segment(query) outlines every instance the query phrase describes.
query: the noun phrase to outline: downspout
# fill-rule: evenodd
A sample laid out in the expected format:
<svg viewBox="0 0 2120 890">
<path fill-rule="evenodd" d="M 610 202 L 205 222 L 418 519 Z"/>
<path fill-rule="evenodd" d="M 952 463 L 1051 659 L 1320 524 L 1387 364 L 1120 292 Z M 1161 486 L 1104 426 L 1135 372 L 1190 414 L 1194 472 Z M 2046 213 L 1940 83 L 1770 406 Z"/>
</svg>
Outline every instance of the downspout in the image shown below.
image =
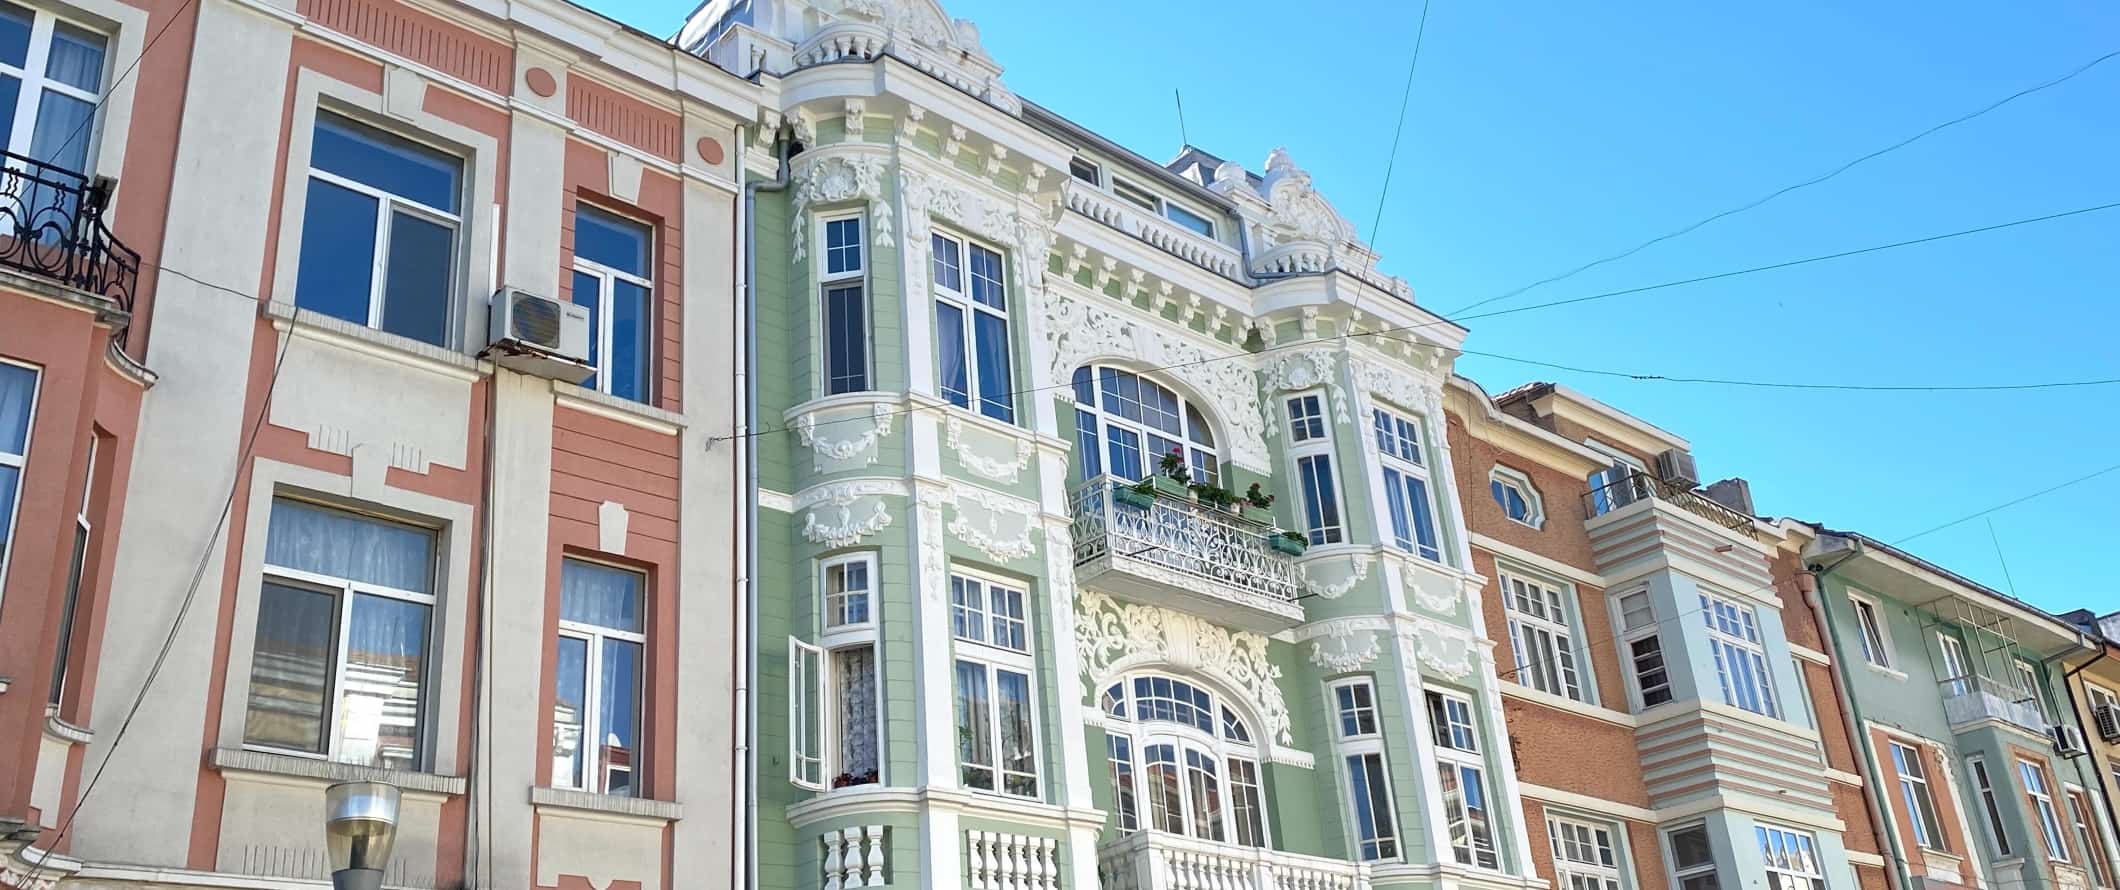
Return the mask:
<svg viewBox="0 0 2120 890">
<path fill-rule="evenodd" d="M 759 676 L 758 635 L 760 622 L 757 591 L 759 493 L 752 425 L 757 413 L 756 374 L 756 267 L 757 195 L 761 192 L 781 192 L 789 188 L 791 135 L 785 125 L 775 133 L 776 174 L 773 180 L 749 182 L 744 185 L 743 218 L 737 236 L 743 240 L 742 319 L 741 362 L 736 383 L 742 407 L 734 435 L 740 472 L 736 483 L 747 488 L 744 527 L 745 552 L 738 581 L 744 613 L 743 638 L 738 641 L 747 663 L 736 690 L 739 756 L 744 782 L 744 793 L 740 816 L 744 840 L 741 887 L 753 890 L 759 888 L 758 858 L 759 772 L 756 752 L 757 712 L 754 691 Z M 739 176 L 744 169 L 739 155 Z"/>
<path fill-rule="evenodd" d="M 2082 664 L 2064 672 L 2063 686 L 2070 712 L 2080 725 L 2082 712 L 2078 710 L 2078 702 L 2071 684 L 2078 673 L 2105 659 L 2111 644 L 2104 640 L 2102 635 L 2088 635 L 2097 641 L 2095 656 Z M 2115 810 L 2113 795 L 2104 776 L 2098 776 L 2099 781 L 2092 783 L 2098 789 L 2100 798 L 2104 801 L 2107 818 L 2114 832 L 2113 837 L 2120 840 L 2120 811 Z M 2095 736 L 2096 726 L 2086 728 L 2086 739 Z M 2097 764 L 2093 763 L 2093 774 L 2098 773 Z"/>
<path fill-rule="evenodd" d="M 1816 625 L 1822 629 L 1823 639 L 1832 663 L 1831 677 L 1844 729 L 1859 748 L 1858 771 L 1864 781 L 1868 820 L 1873 833 L 1883 840 L 1890 854 L 1886 861 L 1888 879 L 1900 890 L 1914 890 L 1904 851 L 1897 836 L 1886 823 L 1883 814 L 1890 811 L 1890 803 L 1874 767 L 1876 755 L 1869 735 L 1863 729 L 1856 700 L 1850 693 L 1851 680 L 1846 676 L 1847 664 L 1839 651 L 1837 631 L 1822 596 L 1824 578 L 1861 553 L 1859 549 L 1822 570 L 1817 564 L 1810 565 L 1807 572 L 1798 576 L 1799 586 Z"/>
</svg>

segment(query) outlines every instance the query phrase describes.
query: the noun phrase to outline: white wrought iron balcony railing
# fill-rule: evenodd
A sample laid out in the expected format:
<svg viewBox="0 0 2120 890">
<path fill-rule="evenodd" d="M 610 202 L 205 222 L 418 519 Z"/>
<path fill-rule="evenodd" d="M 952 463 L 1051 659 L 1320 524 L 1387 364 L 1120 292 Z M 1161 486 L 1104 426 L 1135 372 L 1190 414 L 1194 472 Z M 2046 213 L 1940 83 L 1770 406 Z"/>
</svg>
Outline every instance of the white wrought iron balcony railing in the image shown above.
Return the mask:
<svg viewBox="0 0 2120 890">
<path fill-rule="evenodd" d="M 1129 834 L 1099 847 L 1098 875 L 1103 890 L 1345 890 L 1368 890 L 1369 864 L 1207 841 L 1195 838 L 1144 830 Z"/>
<path fill-rule="evenodd" d="M 2006 683 L 1992 678 L 1970 674 L 1940 681 L 1948 723 L 1955 728 L 1988 719 L 2001 720 L 2044 735 L 2050 727 L 2033 694 Z"/>
<path fill-rule="evenodd" d="M 1164 494 L 1148 495 L 1133 490 L 1132 483 L 1102 475 L 1082 484 L 1071 494 L 1071 527 L 1078 580 L 1130 599 L 1213 615 L 1219 620 L 1246 629 L 1272 632 L 1300 623 L 1303 612 L 1296 600 L 1301 585 L 1292 557 L 1273 548 L 1271 527 L 1243 520 L 1234 513 Z"/>
</svg>

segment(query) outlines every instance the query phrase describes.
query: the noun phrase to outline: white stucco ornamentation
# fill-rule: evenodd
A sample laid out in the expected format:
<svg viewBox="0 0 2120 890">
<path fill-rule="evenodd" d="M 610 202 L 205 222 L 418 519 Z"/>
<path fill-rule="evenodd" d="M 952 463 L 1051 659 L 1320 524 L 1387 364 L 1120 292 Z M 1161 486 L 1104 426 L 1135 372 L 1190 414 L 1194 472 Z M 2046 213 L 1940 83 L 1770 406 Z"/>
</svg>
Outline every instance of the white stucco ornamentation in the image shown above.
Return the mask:
<svg viewBox="0 0 2120 890">
<path fill-rule="evenodd" d="M 1358 670 L 1376 660 L 1382 653 L 1378 635 L 1390 629 L 1389 621 L 1381 616 L 1356 616 L 1313 623 L 1297 629 L 1293 638 L 1298 642 L 1311 641 L 1310 661 L 1314 665 L 1329 672 L 1342 673 Z"/>
<path fill-rule="evenodd" d="M 940 218 L 976 236 L 1006 246 L 1012 253 L 1012 268 L 1023 288 L 1033 294 L 1040 293 L 1054 240 L 1049 221 L 1013 202 L 1001 200 L 987 193 L 901 165 L 899 172 L 900 186 L 906 212 L 907 266 L 914 293 L 926 292 L 929 286 L 926 247 L 930 218 Z"/>
<path fill-rule="evenodd" d="M 857 514 L 855 507 L 864 498 L 906 495 L 906 487 L 902 481 L 885 478 L 847 480 L 806 489 L 794 498 L 792 506 L 797 510 L 807 510 L 802 531 L 804 538 L 812 543 L 828 547 L 848 546 L 888 526 L 893 519 L 882 500 L 875 501 L 872 511 Z"/>
<path fill-rule="evenodd" d="M 1403 369 L 1350 356 L 1347 365 L 1360 412 L 1367 416 L 1377 396 L 1401 408 L 1419 412 L 1432 423 L 1440 424 L 1444 416 L 1442 406 L 1443 396 L 1440 381 L 1436 378 L 1410 373 Z"/>
<path fill-rule="evenodd" d="M 1334 371 L 1341 350 L 1336 347 L 1325 346 L 1277 353 L 1271 357 L 1263 368 L 1264 384 L 1269 395 L 1282 392 L 1306 390 L 1322 386 L 1327 390 L 1338 424 L 1348 424 L 1352 422 L 1347 394 Z"/>
<path fill-rule="evenodd" d="M 1031 536 L 1041 528 L 1038 521 L 1039 506 L 1035 503 L 962 484 L 953 484 L 947 492 L 947 501 L 956 511 L 947 528 L 950 534 L 995 561 L 1006 562 L 1029 557 L 1037 551 Z M 984 516 L 984 524 L 975 521 L 976 516 Z"/>
<path fill-rule="evenodd" d="M 1257 386 L 1249 363 L 1237 359 L 1238 353 L 1207 350 L 1185 337 L 1145 321 L 1136 321 L 1083 300 L 1048 292 L 1042 304 L 1042 318 L 1051 348 L 1048 367 L 1051 382 L 1066 381 L 1075 368 L 1099 358 L 1115 357 L 1168 369 L 1158 373 L 1178 380 L 1191 390 L 1188 394 L 1209 404 L 1225 432 L 1231 460 L 1248 469 L 1269 474 L 1273 465 L 1265 446 L 1266 425 L 1256 398 Z"/>
<path fill-rule="evenodd" d="M 813 204 L 830 203 L 859 199 L 867 201 L 871 242 L 880 247 L 895 246 L 892 211 L 889 203 L 883 200 L 883 176 L 886 166 L 882 158 L 870 153 L 830 153 L 833 149 L 823 148 L 815 155 L 806 153 L 791 171 L 793 187 L 790 233 L 793 257 L 799 261 L 805 258 L 810 208 Z"/>
<path fill-rule="evenodd" d="M 1091 700 L 1114 677 L 1137 666 L 1161 665 L 1210 677 L 1242 696 L 1260 718 L 1271 738 L 1282 744 L 1292 744 L 1289 712 L 1277 682 L 1282 672 L 1267 660 L 1267 638 L 1257 633 L 1229 631 L 1193 615 L 1152 606 L 1119 603 L 1108 596 L 1094 591 L 1080 591 L 1077 596 L 1076 643 L 1082 662 L 1086 700 Z"/>
<path fill-rule="evenodd" d="M 1429 611 L 1444 615 L 1455 615 L 1461 598 L 1456 591 L 1431 583 L 1421 583 L 1419 578 L 1408 578 L 1406 586 L 1412 589 L 1416 604 Z"/>
<path fill-rule="evenodd" d="M 1019 480 L 1021 471 L 1029 466 L 1034 450 L 1029 438 L 1016 438 L 1013 459 L 992 457 L 981 453 L 977 445 L 964 436 L 965 423 L 962 418 L 951 415 L 945 423 L 945 445 L 953 451 L 962 465 L 973 474 L 994 481 L 1013 485 Z"/>
<path fill-rule="evenodd" d="M 1473 675 L 1479 652 L 1478 642 L 1468 629 L 1421 617 L 1401 618 L 1397 634 L 1401 644 L 1413 649 L 1422 666 L 1448 679 L 1463 680 Z"/>
<path fill-rule="evenodd" d="M 1347 571 L 1337 582 L 1321 583 L 1311 577 L 1311 567 L 1329 564 L 1325 559 L 1298 564 L 1297 569 L 1305 588 L 1309 593 L 1325 599 L 1335 599 L 1346 594 L 1367 578 L 1374 556 L 1370 554 L 1350 554 L 1346 557 Z M 1338 560 L 1330 560 L 1333 565 Z"/>
<path fill-rule="evenodd" d="M 947 562 L 942 506 L 953 500 L 953 493 L 948 487 L 935 483 L 922 480 L 916 482 L 918 556 L 923 595 L 930 602 L 942 602 L 945 598 Z"/>
<path fill-rule="evenodd" d="M 802 444 L 811 448 L 817 457 L 814 469 L 824 471 L 826 460 L 842 462 L 864 457 L 864 464 L 874 464 L 878 456 L 875 447 L 881 438 L 890 434 L 895 413 L 884 405 L 878 404 L 872 407 L 871 416 L 873 424 L 869 429 L 850 438 L 834 439 L 819 434 L 818 411 L 807 412 L 797 417 L 792 424 Z M 830 425 L 843 425 L 853 418 L 843 418 L 825 422 Z"/>
</svg>

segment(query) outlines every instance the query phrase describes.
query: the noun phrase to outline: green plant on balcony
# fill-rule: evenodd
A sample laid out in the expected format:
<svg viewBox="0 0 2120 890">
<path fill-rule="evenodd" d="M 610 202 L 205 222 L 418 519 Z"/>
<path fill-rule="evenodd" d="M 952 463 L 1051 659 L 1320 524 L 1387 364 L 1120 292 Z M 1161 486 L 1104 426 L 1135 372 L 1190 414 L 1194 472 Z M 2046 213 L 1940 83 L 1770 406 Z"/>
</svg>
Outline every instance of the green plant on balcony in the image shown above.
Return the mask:
<svg viewBox="0 0 2120 890">
<path fill-rule="evenodd" d="M 1262 492 L 1261 483 L 1254 482 L 1248 487 L 1239 506 L 1240 515 L 1245 520 L 1262 525 L 1271 525 L 1274 520 L 1271 508 L 1276 496 Z"/>
<path fill-rule="evenodd" d="M 1187 499 L 1191 496 L 1190 474 L 1183 453 L 1177 448 L 1162 456 L 1159 462 L 1159 472 L 1150 476 L 1147 481 L 1157 493 L 1179 499 Z"/>
<path fill-rule="evenodd" d="M 1300 556 L 1306 551 L 1310 541 L 1303 532 L 1289 530 L 1268 536 L 1268 543 L 1273 550 L 1293 556 Z"/>
<path fill-rule="evenodd" d="M 1146 478 L 1131 485 L 1115 486 L 1113 491 L 1115 499 L 1122 503 L 1145 510 L 1151 508 L 1156 494 L 1156 488 L 1150 479 Z"/>
<path fill-rule="evenodd" d="M 1236 501 L 1237 495 L 1228 489 L 1206 482 L 1191 483 L 1190 489 L 1199 503 L 1219 510 L 1228 511 Z"/>
</svg>

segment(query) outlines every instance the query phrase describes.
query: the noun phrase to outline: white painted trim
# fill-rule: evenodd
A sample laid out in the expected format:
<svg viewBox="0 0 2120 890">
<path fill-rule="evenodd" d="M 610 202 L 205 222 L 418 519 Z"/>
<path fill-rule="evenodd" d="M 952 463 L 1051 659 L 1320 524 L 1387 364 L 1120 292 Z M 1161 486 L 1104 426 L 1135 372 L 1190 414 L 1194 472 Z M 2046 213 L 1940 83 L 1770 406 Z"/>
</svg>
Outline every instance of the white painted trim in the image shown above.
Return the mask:
<svg viewBox="0 0 2120 890">
<path fill-rule="evenodd" d="M 1563 577 L 1570 581 L 1604 590 L 1611 586 L 1605 577 L 1595 572 L 1569 565 L 1521 547 L 1478 532 L 1470 532 L 1468 536 L 1471 543 L 1495 556 L 1499 556 L 1528 565 L 1538 570 Z"/>
<path fill-rule="evenodd" d="M 1579 716 L 1629 728 L 1637 728 L 1641 723 L 1633 714 L 1575 700 L 1536 689 L 1508 679 L 1496 680 L 1498 689 L 1503 696 L 1567 712 Z"/>
<path fill-rule="evenodd" d="M 1519 785 L 1522 796 L 1580 810 L 1630 821 L 1654 824 L 1665 820 L 1660 810 L 1620 803 L 1575 792 L 1525 782 Z"/>
<path fill-rule="evenodd" d="M 1824 652 L 1791 642 L 1787 644 L 1790 653 L 1794 656 L 1813 663 L 1830 666 L 1831 658 Z"/>
<path fill-rule="evenodd" d="M 1850 864 L 1879 868 L 1885 868 L 1885 859 L 1880 855 L 1856 850 L 1848 849 L 1843 851 Z"/>
<path fill-rule="evenodd" d="M 685 416 L 651 405 L 613 396 L 556 379 L 551 381 L 557 407 L 574 410 L 666 435 L 678 435 L 688 424 Z"/>
</svg>

